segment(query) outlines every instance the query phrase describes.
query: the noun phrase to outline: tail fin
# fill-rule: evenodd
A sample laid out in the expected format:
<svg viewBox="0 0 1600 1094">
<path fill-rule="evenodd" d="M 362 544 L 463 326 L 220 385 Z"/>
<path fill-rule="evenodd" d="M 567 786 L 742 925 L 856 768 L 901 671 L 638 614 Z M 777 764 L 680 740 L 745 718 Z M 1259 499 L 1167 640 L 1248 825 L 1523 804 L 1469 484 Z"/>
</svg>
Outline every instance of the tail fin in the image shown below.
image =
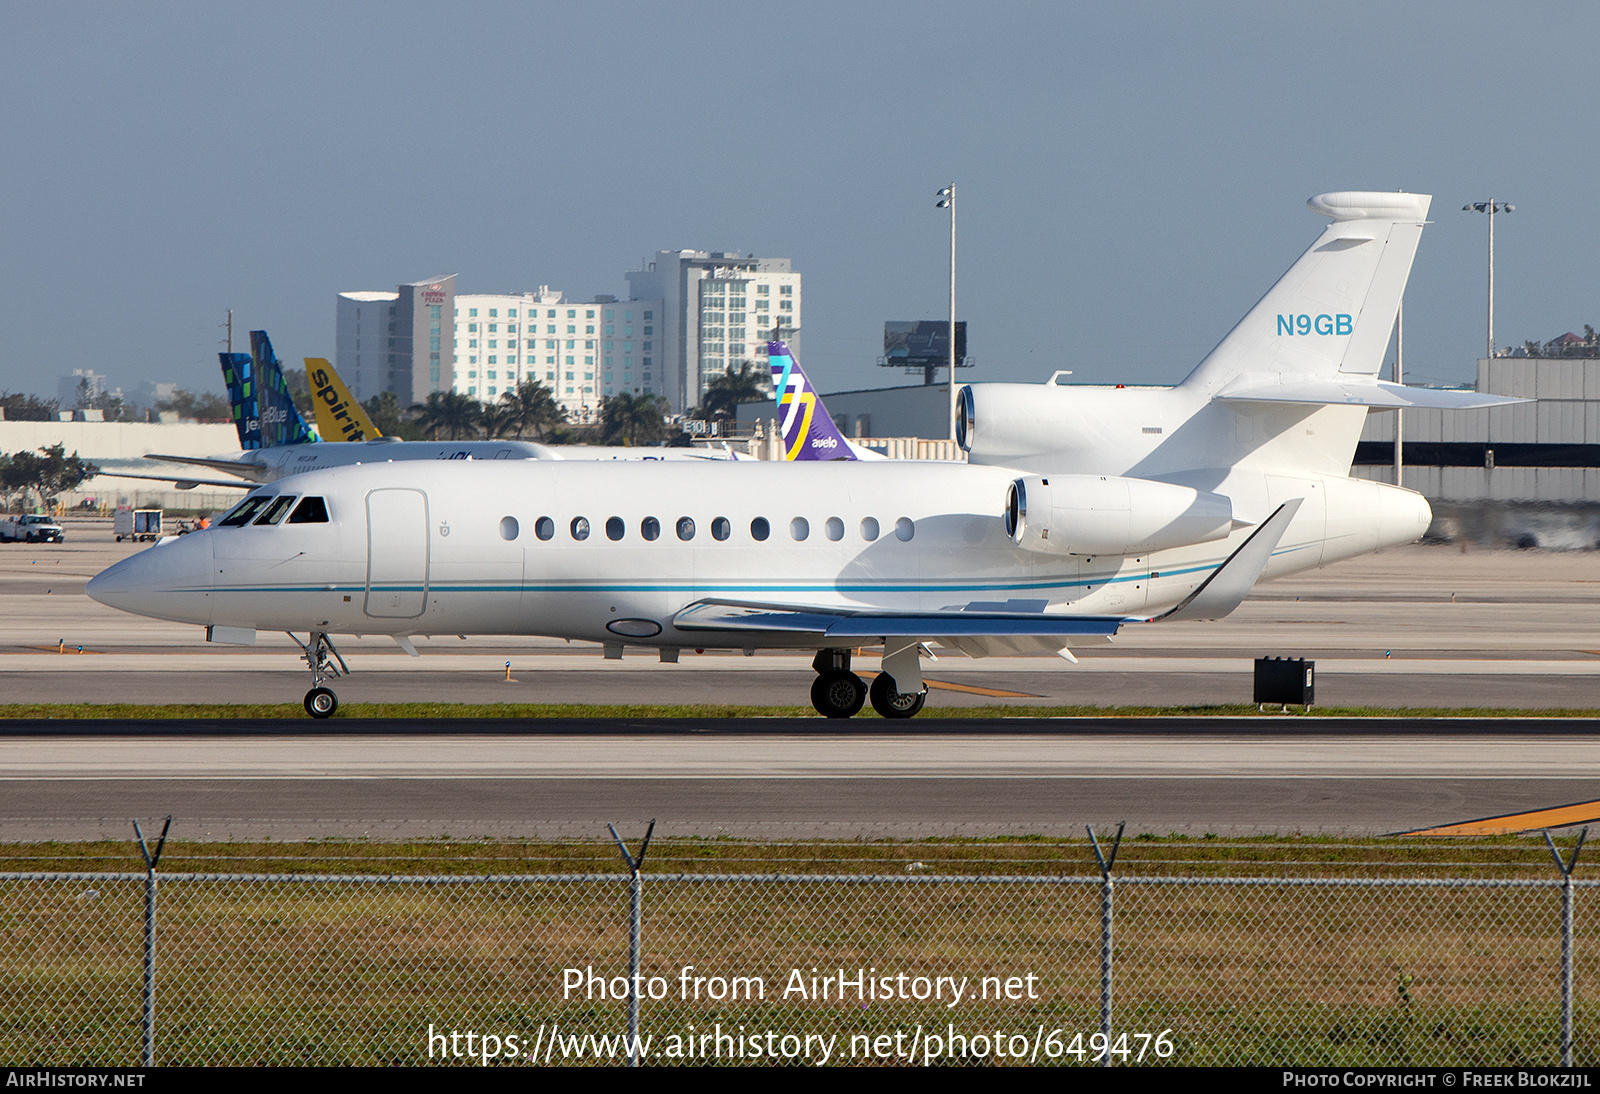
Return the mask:
<svg viewBox="0 0 1600 1094">
<path fill-rule="evenodd" d="M 224 353 L 218 355 L 232 410 L 232 415 L 243 451 L 261 448 L 259 416 L 256 409 L 255 382 L 251 355 L 242 353 Z"/>
<path fill-rule="evenodd" d="M 320 358 L 304 358 L 319 435 L 325 440 L 351 442 L 375 439 L 382 435 L 344 383 L 328 360 Z"/>
<path fill-rule="evenodd" d="M 1307 206 L 1334 221 L 1183 383 L 1217 396 L 1230 386 L 1257 388 L 1269 384 L 1373 378 L 1380 369 L 1431 200 L 1429 195 L 1382 192 L 1335 192 L 1312 197 Z"/>
<path fill-rule="evenodd" d="M 292 400 L 278 360 L 265 331 L 250 331 L 259 425 L 259 448 L 316 442 L 319 438 L 307 425 Z"/>
<path fill-rule="evenodd" d="M 786 343 L 782 341 L 771 341 L 767 343 L 773 378 L 774 396 L 782 413 L 781 428 L 785 460 L 805 460 L 826 461 L 859 459 L 858 450 L 839 432 L 827 410 L 805 376 Z"/>
</svg>

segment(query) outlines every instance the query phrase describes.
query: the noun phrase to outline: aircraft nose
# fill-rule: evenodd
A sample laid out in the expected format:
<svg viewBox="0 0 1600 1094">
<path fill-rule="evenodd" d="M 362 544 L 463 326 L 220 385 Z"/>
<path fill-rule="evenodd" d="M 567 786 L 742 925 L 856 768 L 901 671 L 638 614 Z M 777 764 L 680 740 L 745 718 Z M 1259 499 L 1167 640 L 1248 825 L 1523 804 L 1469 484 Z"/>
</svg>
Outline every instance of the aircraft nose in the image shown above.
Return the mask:
<svg viewBox="0 0 1600 1094">
<path fill-rule="evenodd" d="M 86 583 L 85 592 L 93 599 L 108 606 L 135 614 L 182 622 L 209 623 L 212 552 L 208 533 L 200 532 L 160 542 L 107 568 Z"/>
<path fill-rule="evenodd" d="M 140 583 L 134 564 L 139 556 L 135 555 L 117 562 L 89 580 L 84 591 L 93 599 L 108 606 L 125 610 L 128 596 L 137 589 Z"/>
</svg>

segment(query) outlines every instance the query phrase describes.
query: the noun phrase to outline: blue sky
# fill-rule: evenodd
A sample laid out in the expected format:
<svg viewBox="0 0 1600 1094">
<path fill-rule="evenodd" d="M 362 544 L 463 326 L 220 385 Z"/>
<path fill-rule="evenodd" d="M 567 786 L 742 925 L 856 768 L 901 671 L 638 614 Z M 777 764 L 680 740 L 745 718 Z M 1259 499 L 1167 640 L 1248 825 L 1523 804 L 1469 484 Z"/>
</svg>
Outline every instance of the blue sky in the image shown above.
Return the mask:
<svg viewBox="0 0 1600 1094">
<path fill-rule="evenodd" d="M 973 379 L 1036 379 L 1064 367 L 1087 381 L 1175 382 L 1207 352 L 1320 230 L 1304 199 L 1335 189 L 1407 189 L 1436 195 L 1407 298 L 1407 377 L 1469 378 L 1484 341 L 1485 219 L 1460 207 L 1493 196 L 1519 206 L 1497 225 L 1497 338 L 1509 345 L 1600 322 L 1593 52 L 1600 8 L 1580 4 L 1368 3 L 745 3 L 152 3 L 4 3 L 0 61 L 4 292 L 0 297 L 0 389 L 54 393 L 57 374 L 89 366 L 125 386 L 146 378 L 221 391 L 215 353 L 228 307 L 239 330 L 267 328 L 284 360 L 333 353 L 335 294 L 456 271 L 458 291 L 515 291 L 548 284 L 577 297 L 626 292 L 622 274 L 658 249 L 689 247 L 791 257 L 804 277 L 803 362 L 823 391 L 903 382 L 900 373 L 873 368 L 884 320 L 946 316 L 947 224 L 933 193 L 952 179 L 959 186 L 959 315 L 970 323 Z"/>
</svg>

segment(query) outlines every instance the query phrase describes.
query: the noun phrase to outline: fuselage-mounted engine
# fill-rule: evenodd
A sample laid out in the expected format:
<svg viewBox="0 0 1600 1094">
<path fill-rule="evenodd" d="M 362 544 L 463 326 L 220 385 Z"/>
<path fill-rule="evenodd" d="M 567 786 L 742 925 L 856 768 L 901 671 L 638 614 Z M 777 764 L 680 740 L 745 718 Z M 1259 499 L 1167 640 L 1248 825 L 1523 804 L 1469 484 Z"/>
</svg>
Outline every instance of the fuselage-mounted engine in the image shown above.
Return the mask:
<svg viewBox="0 0 1600 1094">
<path fill-rule="evenodd" d="M 1056 474 L 1025 476 L 1014 481 L 1007 491 L 1005 525 L 1015 544 L 1027 550 L 1057 555 L 1129 556 L 1224 539 L 1233 530 L 1232 501 L 1223 495 L 1158 481 L 1117 476 Z"/>
</svg>

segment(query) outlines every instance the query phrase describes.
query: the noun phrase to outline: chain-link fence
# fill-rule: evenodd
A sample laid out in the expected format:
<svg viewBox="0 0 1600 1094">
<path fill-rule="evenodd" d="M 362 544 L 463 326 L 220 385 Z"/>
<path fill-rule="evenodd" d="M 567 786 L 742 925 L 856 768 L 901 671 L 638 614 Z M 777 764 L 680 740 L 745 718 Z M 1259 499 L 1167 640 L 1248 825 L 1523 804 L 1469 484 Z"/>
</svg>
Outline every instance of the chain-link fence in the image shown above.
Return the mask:
<svg viewBox="0 0 1600 1094">
<path fill-rule="evenodd" d="M 1587 948 L 1598 884 L 1563 876 L 1545 880 L 1116 876 L 1112 859 L 1104 872 L 1080 876 L 648 874 L 430 876 L 107 873 L 0 874 L 0 1055 L 6 1063 L 76 1065 L 210 1064 L 627 1063 L 707 1062 L 1081 1064 L 1137 1064 L 1342 1065 L 1546 1065 L 1594 1062 L 1595 969 Z"/>
</svg>

